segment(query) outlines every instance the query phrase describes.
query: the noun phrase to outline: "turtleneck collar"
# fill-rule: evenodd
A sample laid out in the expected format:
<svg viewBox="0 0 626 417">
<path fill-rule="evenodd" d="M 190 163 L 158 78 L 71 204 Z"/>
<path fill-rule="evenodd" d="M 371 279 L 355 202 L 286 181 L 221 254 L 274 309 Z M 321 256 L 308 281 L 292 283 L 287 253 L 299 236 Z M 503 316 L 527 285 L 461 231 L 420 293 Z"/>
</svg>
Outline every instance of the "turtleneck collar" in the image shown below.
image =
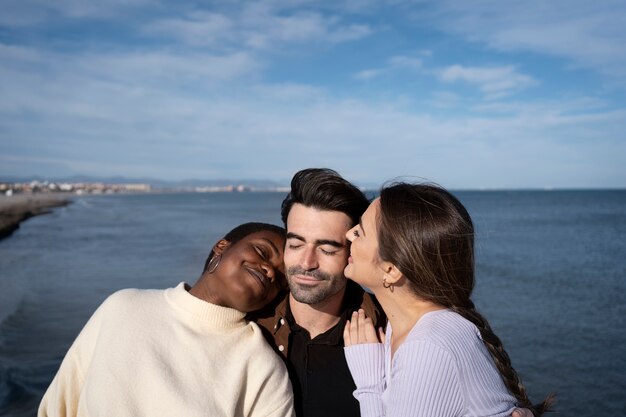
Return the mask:
<svg viewBox="0 0 626 417">
<path fill-rule="evenodd" d="M 235 329 L 246 325 L 245 317 L 246 313 L 237 310 L 232 308 L 219 306 L 197 298 L 188 292 L 188 285 L 184 282 L 182 282 L 174 288 L 167 289 L 165 292 L 165 298 L 176 307 L 183 310 L 189 314 L 195 316 L 201 324 L 217 329 Z"/>
</svg>

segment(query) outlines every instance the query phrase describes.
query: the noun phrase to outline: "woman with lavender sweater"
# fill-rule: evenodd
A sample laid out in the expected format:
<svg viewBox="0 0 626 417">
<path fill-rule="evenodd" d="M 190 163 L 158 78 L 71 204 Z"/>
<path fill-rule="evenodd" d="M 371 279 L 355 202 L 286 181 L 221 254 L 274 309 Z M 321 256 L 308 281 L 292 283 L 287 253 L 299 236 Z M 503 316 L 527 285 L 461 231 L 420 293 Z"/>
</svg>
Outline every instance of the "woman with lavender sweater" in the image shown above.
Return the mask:
<svg viewBox="0 0 626 417">
<path fill-rule="evenodd" d="M 361 310 L 354 313 L 344 332 L 346 358 L 357 387 L 354 394 L 360 403 L 362 417 L 509 416 L 516 407 L 524 407 L 537 416 L 546 411 L 552 401 L 550 397 L 538 406 L 533 406 L 500 341 L 484 318 L 476 311 L 470 297 L 474 285 L 473 224 L 465 208 L 452 194 L 437 186 L 399 183 L 383 189 L 361 218 L 361 222 L 347 233 L 351 243 L 351 255 L 345 271 L 346 276 L 373 291 L 389 319 L 386 332 L 377 335 L 371 321 Z"/>
</svg>

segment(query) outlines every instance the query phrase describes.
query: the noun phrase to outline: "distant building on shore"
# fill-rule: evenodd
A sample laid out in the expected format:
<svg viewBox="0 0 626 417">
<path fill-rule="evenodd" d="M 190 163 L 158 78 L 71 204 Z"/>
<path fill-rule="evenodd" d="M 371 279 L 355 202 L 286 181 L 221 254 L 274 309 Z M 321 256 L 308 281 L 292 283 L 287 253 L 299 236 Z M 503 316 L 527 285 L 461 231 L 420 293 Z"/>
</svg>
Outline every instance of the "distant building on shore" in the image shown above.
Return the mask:
<svg viewBox="0 0 626 417">
<path fill-rule="evenodd" d="M 7 196 L 11 196 L 17 194 L 59 193 L 58 192 L 82 194 L 102 194 L 125 193 L 144 193 L 152 191 L 151 185 L 139 183 L 121 184 L 91 183 L 59 183 L 47 181 L 32 181 L 24 183 L 0 183 L 0 194 Z"/>
<path fill-rule="evenodd" d="M 137 182 L 119 183 L 109 183 L 97 181 L 89 182 L 79 182 L 38 180 L 19 182 L 0 182 L 0 195 L 10 196 L 17 194 L 62 193 L 72 193 L 80 195 L 93 194 L 135 193 L 168 192 L 223 193 L 270 192 L 280 192 L 285 193 L 289 192 L 290 187 L 280 185 L 261 183 L 247 183 L 237 182 L 229 183 L 223 180 L 219 185 L 207 180 L 207 184 L 170 184 L 163 182 L 154 184 Z"/>
</svg>

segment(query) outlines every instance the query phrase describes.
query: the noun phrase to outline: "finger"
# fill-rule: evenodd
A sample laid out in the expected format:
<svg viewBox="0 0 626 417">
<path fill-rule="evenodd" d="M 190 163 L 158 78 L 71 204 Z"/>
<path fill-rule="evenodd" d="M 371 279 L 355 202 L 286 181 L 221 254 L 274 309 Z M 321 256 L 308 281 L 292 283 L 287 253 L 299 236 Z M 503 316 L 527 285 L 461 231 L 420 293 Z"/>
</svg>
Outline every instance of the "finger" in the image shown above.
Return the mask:
<svg viewBox="0 0 626 417">
<path fill-rule="evenodd" d="M 358 312 L 358 325 L 359 333 L 358 335 L 359 339 L 359 343 L 365 343 L 367 342 L 366 335 L 366 325 L 365 321 L 366 319 L 365 314 L 363 309 L 359 309 Z"/>
<path fill-rule="evenodd" d="M 384 330 L 383 327 L 379 327 L 378 329 L 378 333 L 379 339 L 381 343 L 384 343 L 386 339 L 386 335 Z"/>
<path fill-rule="evenodd" d="M 347 320 L 345 325 L 344 328 L 343 336 L 344 342 L 344 346 L 351 346 L 352 344 L 350 336 L 350 320 Z"/>
<path fill-rule="evenodd" d="M 378 343 L 379 341 L 372 321 L 368 316 L 365 320 L 365 330 L 364 328 L 365 338 L 367 342 L 368 343 Z"/>
<path fill-rule="evenodd" d="M 359 309 L 358 313 L 359 319 L 359 335 L 361 343 L 374 343 L 378 342 L 375 330 L 371 318 L 367 317 L 363 309 Z"/>
<path fill-rule="evenodd" d="M 353 312 L 351 320 L 350 331 L 350 335 L 352 343 L 355 344 L 359 343 L 358 333 L 358 314 L 357 312 Z"/>
</svg>

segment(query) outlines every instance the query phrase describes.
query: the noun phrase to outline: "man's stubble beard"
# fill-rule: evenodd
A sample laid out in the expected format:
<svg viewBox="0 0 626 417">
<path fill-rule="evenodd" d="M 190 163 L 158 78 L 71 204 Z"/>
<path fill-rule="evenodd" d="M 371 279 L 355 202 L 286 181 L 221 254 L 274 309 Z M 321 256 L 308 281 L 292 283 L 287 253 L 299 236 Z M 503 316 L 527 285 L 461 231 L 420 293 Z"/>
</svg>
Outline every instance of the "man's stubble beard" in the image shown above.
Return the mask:
<svg viewBox="0 0 626 417">
<path fill-rule="evenodd" d="M 287 268 L 287 278 L 291 294 L 296 301 L 306 304 L 317 304 L 326 300 L 339 292 L 345 288 L 347 280 L 343 274 L 337 275 L 332 275 L 319 270 L 308 271 L 298 266 Z M 321 284 L 310 286 L 297 284 L 291 280 L 291 275 L 297 275 L 310 276 L 321 280 Z"/>
</svg>

